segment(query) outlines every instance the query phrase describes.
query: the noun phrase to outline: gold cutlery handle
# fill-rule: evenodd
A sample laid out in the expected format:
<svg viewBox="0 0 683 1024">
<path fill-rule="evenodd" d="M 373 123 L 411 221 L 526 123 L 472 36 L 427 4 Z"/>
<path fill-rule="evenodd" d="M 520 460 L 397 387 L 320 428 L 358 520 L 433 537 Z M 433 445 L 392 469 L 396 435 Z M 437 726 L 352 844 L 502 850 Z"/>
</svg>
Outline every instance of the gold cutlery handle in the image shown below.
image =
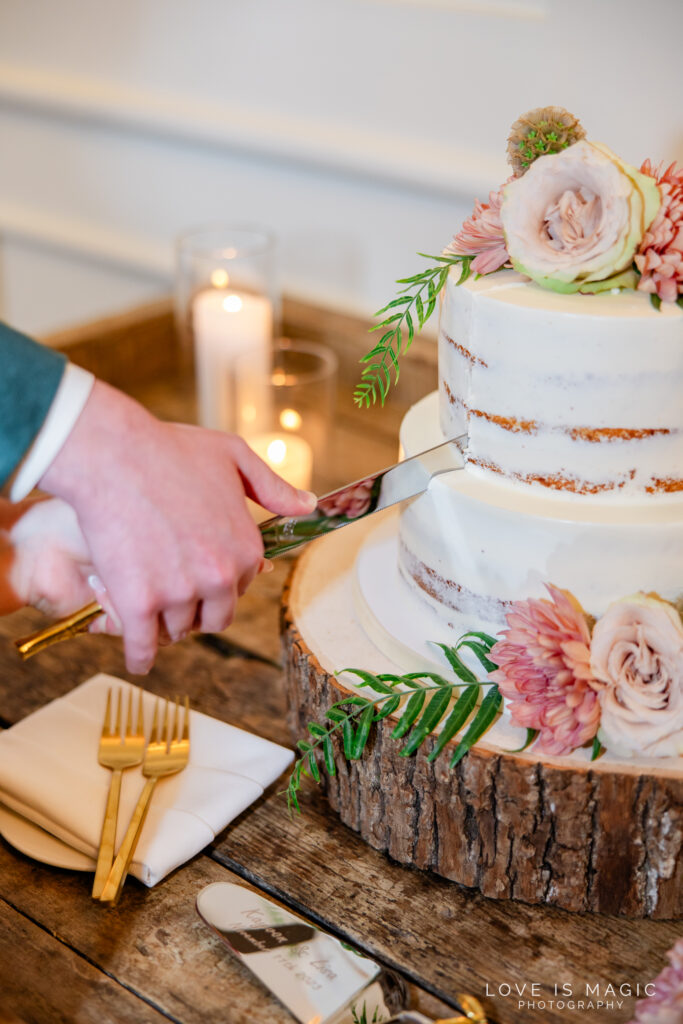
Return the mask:
<svg viewBox="0 0 683 1024">
<path fill-rule="evenodd" d="M 25 660 L 40 651 L 52 645 L 86 631 L 91 622 L 104 613 L 104 609 L 96 600 L 91 603 L 29 636 L 13 642 L 21 659 Z"/>
<path fill-rule="evenodd" d="M 91 894 L 93 898 L 99 898 L 109 875 L 114 858 L 117 820 L 122 776 L 122 769 L 113 769 L 111 776 L 105 815 L 103 821 L 94 882 Z"/>
<path fill-rule="evenodd" d="M 158 780 L 159 776 L 155 776 L 147 779 L 146 783 L 135 809 L 126 833 L 100 897 L 100 901 L 116 903 L 120 895 L 142 831 L 153 791 Z"/>
</svg>

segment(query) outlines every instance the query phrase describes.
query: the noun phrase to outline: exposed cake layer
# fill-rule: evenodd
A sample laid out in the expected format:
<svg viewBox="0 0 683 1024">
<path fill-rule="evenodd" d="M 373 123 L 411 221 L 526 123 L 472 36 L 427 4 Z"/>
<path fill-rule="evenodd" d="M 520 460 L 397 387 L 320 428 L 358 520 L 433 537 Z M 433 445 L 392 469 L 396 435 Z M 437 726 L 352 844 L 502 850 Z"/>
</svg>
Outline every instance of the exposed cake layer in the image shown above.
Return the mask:
<svg viewBox="0 0 683 1024">
<path fill-rule="evenodd" d="M 612 601 L 640 590 L 653 591 L 672 602 L 680 599 L 683 591 L 683 494 L 666 502 L 643 501 L 615 504 L 585 497 L 581 502 L 507 483 L 503 478 L 486 478 L 468 468 L 435 478 L 426 493 L 401 509 L 399 556 L 401 573 L 423 600 L 457 631 L 485 628 L 494 632 L 504 626 L 505 611 L 511 601 L 532 596 L 546 596 L 545 581 L 573 592 L 588 613 L 599 616 Z M 401 445 L 407 457 L 441 442 L 444 438 L 438 423 L 438 398 L 435 392 L 410 409 L 401 426 Z"/>
<path fill-rule="evenodd" d="M 634 292 L 563 296 L 540 288 L 508 270 L 457 285 L 457 275 L 450 277 L 445 288 L 439 327 L 439 418 L 445 437 L 469 433 L 468 463 L 485 477 L 513 481 L 532 489 L 613 500 L 639 500 L 683 495 L 683 309 L 666 303 L 657 312 L 646 294 Z"/>
</svg>

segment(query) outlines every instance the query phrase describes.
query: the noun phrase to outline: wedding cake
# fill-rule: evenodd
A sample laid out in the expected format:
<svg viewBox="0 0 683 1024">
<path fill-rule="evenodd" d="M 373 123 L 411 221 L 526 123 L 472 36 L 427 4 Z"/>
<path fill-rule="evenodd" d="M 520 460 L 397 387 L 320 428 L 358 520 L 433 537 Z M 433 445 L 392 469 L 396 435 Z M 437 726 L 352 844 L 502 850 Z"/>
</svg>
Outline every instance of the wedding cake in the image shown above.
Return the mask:
<svg viewBox="0 0 683 1024">
<path fill-rule="evenodd" d="M 400 525 L 400 567 L 407 582 L 459 634 L 473 628 L 496 633 L 505 627 L 505 612 L 518 598 L 547 597 L 545 582 L 570 590 L 590 615 L 598 619 L 612 602 L 638 591 L 653 592 L 674 603 L 683 596 L 683 308 L 665 303 L 658 312 L 642 292 L 566 296 L 541 288 L 513 271 L 501 270 L 459 285 L 452 271 L 444 290 L 439 327 L 439 392 L 422 400 L 407 415 L 401 427 L 401 446 L 408 457 L 458 435 L 467 434 L 466 470 L 434 479 L 427 494 L 403 508 Z"/>
<path fill-rule="evenodd" d="M 482 203 L 427 270 L 402 280 L 400 295 L 380 311 L 382 335 L 369 354 L 355 398 L 360 406 L 385 397 L 406 345 L 438 306 L 438 389 L 410 408 L 399 429 L 402 455 L 409 458 L 456 437 L 462 445 L 464 466 L 434 478 L 426 492 L 402 506 L 398 515 L 368 532 L 355 554 L 345 550 L 339 564 L 353 562 L 351 600 L 331 588 L 333 543 L 325 549 L 325 582 L 315 548 L 301 560 L 284 619 L 293 713 L 300 727 L 307 710 L 316 717 L 301 763 L 325 742 L 328 793 L 344 819 L 381 850 L 500 898 L 555 903 L 568 909 L 676 917 L 683 908 L 683 170 L 628 165 L 602 144 L 589 142 L 577 120 L 559 107 L 526 113 L 513 126 L 508 149 L 514 175 Z M 361 686 L 374 687 L 402 718 L 393 732 L 378 711 L 377 744 L 355 767 L 367 741 L 343 746 L 352 763 L 344 783 L 331 770 L 332 735 L 340 726 L 348 677 L 333 679 L 342 663 L 366 669 Z M 449 770 L 432 761 L 448 744 L 435 738 L 428 758 L 409 770 L 404 759 L 439 727 L 455 747 Z M 445 689 L 476 685 L 472 664 L 485 670 L 476 708 Z M 350 600 L 355 611 L 323 635 L 318 625 Z M 352 518 L 372 511 L 371 491 L 356 495 Z M 394 757 L 395 740 L 413 728 L 413 739 Z M 413 694 L 407 705 L 390 696 L 404 686 Z M 410 700 L 426 709 L 410 721 Z M 303 674 L 299 643 L 311 654 Z M 415 697 L 416 678 L 432 692 Z"/>
</svg>

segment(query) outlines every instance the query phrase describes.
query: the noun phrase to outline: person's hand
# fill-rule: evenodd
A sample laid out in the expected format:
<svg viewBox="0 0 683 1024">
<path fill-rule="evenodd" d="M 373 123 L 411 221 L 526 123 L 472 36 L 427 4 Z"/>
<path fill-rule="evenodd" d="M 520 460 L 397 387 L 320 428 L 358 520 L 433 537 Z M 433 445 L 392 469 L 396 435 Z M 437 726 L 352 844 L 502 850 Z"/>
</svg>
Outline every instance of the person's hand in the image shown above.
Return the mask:
<svg viewBox="0 0 683 1024">
<path fill-rule="evenodd" d="M 262 536 L 248 512 L 245 495 L 274 513 L 289 515 L 307 514 L 315 507 L 314 495 L 296 490 L 275 474 L 239 437 L 185 425 L 162 423 L 125 395 L 98 381 L 72 432 L 40 483 L 42 488 L 65 499 L 74 508 L 97 573 L 122 626 L 128 671 L 145 674 L 153 663 L 161 634 L 177 641 L 194 629 L 212 633 L 226 628 L 233 616 L 237 597 L 242 594 L 263 564 Z"/>
<path fill-rule="evenodd" d="M 6 614 L 26 605 L 31 605 L 53 617 L 61 617 L 92 601 L 95 595 L 90 582 L 94 572 L 89 552 L 73 509 L 60 499 L 29 499 L 15 504 L 0 500 L 0 614 Z M 97 621 L 99 630 L 117 631 L 112 623 Z"/>
</svg>

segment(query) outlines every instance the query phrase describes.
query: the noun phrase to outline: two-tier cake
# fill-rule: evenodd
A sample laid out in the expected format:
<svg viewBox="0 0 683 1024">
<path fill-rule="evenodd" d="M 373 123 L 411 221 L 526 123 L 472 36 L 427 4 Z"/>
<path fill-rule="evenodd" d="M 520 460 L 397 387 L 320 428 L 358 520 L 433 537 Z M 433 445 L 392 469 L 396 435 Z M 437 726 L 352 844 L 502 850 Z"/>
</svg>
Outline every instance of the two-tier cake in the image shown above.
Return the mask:
<svg viewBox="0 0 683 1024">
<path fill-rule="evenodd" d="M 454 437 L 466 436 L 463 468 L 435 478 L 427 491 L 392 514 L 325 539 L 303 556 L 287 596 L 285 639 L 293 723 L 299 735 L 313 717 L 311 760 L 327 744 L 321 763 L 329 796 L 346 822 L 391 855 L 498 897 L 552 903 L 571 909 L 667 917 L 683 914 L 683 262 L 683 171 L 627 166 L 604 146 L 588 143 L 574 118 L 558 108 L 545 108 L 516 121 L 510 141 L 514 177 L 476 211 L 430 271 L 405 280 L 400 298 L 384 309 L 386 331 L 370 355 L 358 399 L 387 393 L 387 366 L 397 365 L 403 337 L 428 318 L 440 287 L 439 388 L 408 411 L 400 430 L 401 452 L 408 458 Z M 411 759 L 396 737 L 395 719 L 406 712 L 403 698 L 392 719 L 380 719 L 357 760 L 338 739 L 339 720 L 325 711 L 353 692 L 353 677 L 338 672 L 349 665 L 366 670 L 406 695 L 416 676 L 433 686 L 423 707 L 445 700 L 429 731 L 437 732 Z M 439 728 L 448 729 L 444 682 L 460 688 L 485 666 L 480 697 L 436 760 Z M 336 751 L 337 773 L 329 772 L 330 748 Z M 465 664 L 446 656 L 457 648 Z"/>
</svg>

